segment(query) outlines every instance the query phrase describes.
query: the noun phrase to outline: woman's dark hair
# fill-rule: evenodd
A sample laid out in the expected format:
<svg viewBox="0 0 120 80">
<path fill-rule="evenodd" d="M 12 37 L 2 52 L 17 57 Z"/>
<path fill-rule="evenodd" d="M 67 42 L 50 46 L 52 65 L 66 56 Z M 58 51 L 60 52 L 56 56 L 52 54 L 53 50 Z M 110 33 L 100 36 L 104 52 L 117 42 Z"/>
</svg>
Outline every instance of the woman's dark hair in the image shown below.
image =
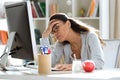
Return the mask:
<svg viewBox="0 0 120 80">
<path fill-rule="evenodd" d="M 78 33 L 84 32 L 88 32 L 90 30 L 86 27 L 82 26 L 78 23 L 76 22 L 71 18 L 71 19 L 67 17 L 68 16 L 63 13 L 58 13 L 56 14 L 51 16 L 49 21 L 53 20 L 54 19 L 63 21 L 64 23 L 68 20 L 69 20 L 71 24 L 71 28 L 74 29 L 72 30 Z"/>
<path fill-rule="evenodd" d="M 64 22 L 65 22 L 69 19 L 68 18 L 65 14 L 61 13 L 57 13 L 57 14 L 52 15 L 49 20 L 50 21 L 54 19 L 60 20 Z"/>
<path fill-rule="evenodd" d="M 51 20 L 56 19 L 56 20 L 60 20 L 63 21 L 65 24 L 67 20 L 69 20 L 71 24 L 71 27 L 73 31 L 77 32 L 77 33 L 87 33 L 87 32 L 94 31 L 98 35 L 98 37 L 102 45 L 104 45 L 105 44 L 102 38 L 100 37 L 99 31 L 96 29 L 92 27 L 90 27 L 89 25 L 85 24 L 83 22 L 76 20 L 72 18 L 68 18 L 68 16 L 66 14 L 63 13 L 57 13 L 51 16 L 50 18 L 49 21 L 51 21 Z M 65 41 L 64 43 L 69 43 Z M 89 27 L 88 26 L 89 26 Z"/>
</svg>

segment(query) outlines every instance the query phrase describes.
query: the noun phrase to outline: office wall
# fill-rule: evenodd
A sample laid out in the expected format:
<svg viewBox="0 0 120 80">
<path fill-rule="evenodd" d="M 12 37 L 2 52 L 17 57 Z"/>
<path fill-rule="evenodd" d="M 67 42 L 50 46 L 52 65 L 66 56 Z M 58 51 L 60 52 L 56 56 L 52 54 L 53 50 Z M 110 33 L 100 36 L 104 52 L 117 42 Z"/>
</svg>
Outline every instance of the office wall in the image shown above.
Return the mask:
<svg viewBox="0 0 120 80">
<path fill-rule="evenodd" d="M 120 0 L 110 0 L 110 2 L 108 3 L 110 3 L 109 7 L 110 11 L 109 9 L 110 13 L 109 11 L 110 17 L 109 15 L 110 20 L 109 18 L 110 28 L 110 38 L 113 39 L 115 38 L 120 39 L 120 31 L 119 33 L 120 27 L 120 14 L 119 16 L 120 12 Z"/>
<path fill-rule="evenodd" d="M 7 24 L 7 23 L 6 19 L 0 19 L 0 30 L 3 30 L 8 31 Z"/>
</svg>

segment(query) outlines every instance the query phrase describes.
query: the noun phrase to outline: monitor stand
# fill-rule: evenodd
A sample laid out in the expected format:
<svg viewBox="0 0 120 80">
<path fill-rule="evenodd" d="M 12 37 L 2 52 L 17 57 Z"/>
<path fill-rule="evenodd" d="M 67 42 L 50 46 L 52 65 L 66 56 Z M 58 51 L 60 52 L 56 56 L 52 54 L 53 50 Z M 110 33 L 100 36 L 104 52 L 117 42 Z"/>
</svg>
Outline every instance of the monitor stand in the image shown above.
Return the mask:
<svg viewBox="0 0 120 80">
<path fill-rule="evenodd" d="M 7 60 L 9 55 L 11 54 L 10 51 L 10 50 L 12 46 L 12 44 L 14 40 L 16 32 L 11 32 L 9 36 L 9 38 L 6 45 L 3 53 L 1 57 L 0 58 L 0 68 L 4 69 L 2 70 L 7 70 L 6 67 Z"/>
</svg>

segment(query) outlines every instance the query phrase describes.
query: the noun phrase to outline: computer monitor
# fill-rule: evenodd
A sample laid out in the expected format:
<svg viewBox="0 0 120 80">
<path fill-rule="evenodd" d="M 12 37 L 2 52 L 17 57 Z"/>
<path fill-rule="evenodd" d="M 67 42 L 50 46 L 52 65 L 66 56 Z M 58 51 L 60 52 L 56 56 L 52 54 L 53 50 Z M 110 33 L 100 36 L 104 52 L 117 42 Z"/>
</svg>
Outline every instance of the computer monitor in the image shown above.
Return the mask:
<svg viewBox="0 0 120 80">
<path fill-rule="evenodd" d="M 36 57 L 37 50 L 36 47 L 35 37 L 33 23 L 32 14 L 31 10 L 30 1 L 26 1 L 28 2 L 21 2 L 8 5 L 5 6 L 7 20 L 8 26 L 9 37 L 8 42 L 4 51 L 4 53 L 1 57 L 0 64 L 2 64 L 3 69 L 4 68 L 6 63 L 2 58 L 5 59 L 11 54 L 12 57 L 17 58 L 28 60 L 34 60 Z"/>
</svg>

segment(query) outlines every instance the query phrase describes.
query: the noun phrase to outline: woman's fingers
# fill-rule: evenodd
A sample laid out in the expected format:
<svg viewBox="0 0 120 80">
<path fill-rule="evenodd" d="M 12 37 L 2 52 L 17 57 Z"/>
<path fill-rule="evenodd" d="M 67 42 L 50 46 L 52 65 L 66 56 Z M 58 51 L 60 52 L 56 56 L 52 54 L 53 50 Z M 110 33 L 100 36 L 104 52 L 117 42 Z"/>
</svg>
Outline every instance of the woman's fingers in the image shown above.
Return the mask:
<svg viewBox="0 0 120 80">
<path fill-rule="evenodd" d="M 54 20 L 56 19 L 52 20 L 49 22 L 48 28 L 45 30 L 44 34 L 45 33 L 50 34 L 51 33 L 54 26 L 56 24 L 60 22 L 60 20 Z"/>
<path fill-rule="evenodd" d="M 59 64 L 55 66 L 55 68 L 65 71 L 71 71 L 72 69 L 72 68 L 71 64 Z"/>
<path fill-rule="evenodd" d="M 56 23 L 57 24 L 60 23 L 60 20 L 52 20 L 54 21 L 50 22 L 49 27 L 52 29 Z"/>
<path fill-rule="evenodd" d="M 56 24 L 60 23 L 60 20 L 56 20 L 54 19 L 50 21 L 47 29 L 43 32 L 42 37 L 49 37 L 50 33 L 52 32 L 53 28 Z"/>
<path fill-rule="evenodd" d="M 43 32 L 42 37 L 49 37 L 49 36 L 52 31 L 52 27 L 54 26 L 50 25 L 56 20 L 51 20 L 49 23 L 48 28 Z"/>
<path fill-rule="evenodd" d="M 63 65 L 57 65 L 56 68 L 60 70 L 64 70 L 66 67 Z"/>
</svg>

